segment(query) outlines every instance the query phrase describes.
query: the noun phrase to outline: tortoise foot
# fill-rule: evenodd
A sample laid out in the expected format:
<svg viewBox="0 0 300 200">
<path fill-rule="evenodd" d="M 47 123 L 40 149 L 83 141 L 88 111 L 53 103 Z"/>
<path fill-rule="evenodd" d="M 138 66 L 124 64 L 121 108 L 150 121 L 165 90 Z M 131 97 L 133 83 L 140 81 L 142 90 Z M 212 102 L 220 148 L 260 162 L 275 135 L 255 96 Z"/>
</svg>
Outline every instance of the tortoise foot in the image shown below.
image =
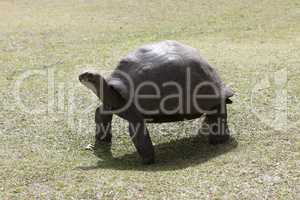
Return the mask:
<svg viewBox="0 0 300 200">
<path fill-rule="evenodd" d="M 95 145 L 91 144 L 89 144 L 84 148 L 85 150 L 94 151 L 95 147 Z"/>
<path fill-rule="evenodd" d="M 229 142 L 230 136 L 231 135 L 209 135 L 209 143 L 212 145 L 216 145 L 226 143 L 228 140 Z"/>
<path fill-rule="evenodd" d="M 155 161 L 154 157 L 150 158 L 143 158 L 142 160 L 142 164 L 144 165 L 148 165 L 156 163 L 155 162 Z"/>
</svg>

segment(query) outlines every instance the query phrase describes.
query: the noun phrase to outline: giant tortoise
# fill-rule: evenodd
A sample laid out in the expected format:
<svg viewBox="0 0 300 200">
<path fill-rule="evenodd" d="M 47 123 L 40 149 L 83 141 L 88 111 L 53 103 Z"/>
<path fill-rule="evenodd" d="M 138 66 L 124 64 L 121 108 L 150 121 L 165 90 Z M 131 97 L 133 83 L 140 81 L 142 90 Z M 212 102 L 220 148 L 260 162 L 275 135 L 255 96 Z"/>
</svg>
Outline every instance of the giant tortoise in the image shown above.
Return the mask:
<svg viewBox="0 0 300 200">
<path fill-rule="evenodd" d="M 132 140 L 144 164 L 150 164 L 155 161 L 154 150 L 146 125 L 148 123 L 158 123 L 179 121 L 198 118 L 204 114 L 205 116 L 204 124 L 209 135 L 208 137 L 211 144 L 218 144 L 226 142 L 229 138 L 229 131 L 227 123 L 227 114 L 226 105 L 232 102 L 229 98 L 233 96 L 233 92 L 229 87 L 224 84 L 215 70 L 204 58 L 202 58 L 196 49 L 184 44 L 174 41 L 164 41 L 156 43 L 150 44 L 143 46 L 132 52 L 120 61 L 117 67 L 109 76 L 105 78 L 98 73 L 93 71 L 86 71 L 79 75 L 79 79 L 81 83 L 93 91 L 101 100 L 103 104 L 96 109 L 95 120 L 97 126 L 95 138 L 96 138 L 95 147 L 111 143 L 111 123 L 113 114 L 117 115 L 129 122 L 129 132 Z"/>
</svg>

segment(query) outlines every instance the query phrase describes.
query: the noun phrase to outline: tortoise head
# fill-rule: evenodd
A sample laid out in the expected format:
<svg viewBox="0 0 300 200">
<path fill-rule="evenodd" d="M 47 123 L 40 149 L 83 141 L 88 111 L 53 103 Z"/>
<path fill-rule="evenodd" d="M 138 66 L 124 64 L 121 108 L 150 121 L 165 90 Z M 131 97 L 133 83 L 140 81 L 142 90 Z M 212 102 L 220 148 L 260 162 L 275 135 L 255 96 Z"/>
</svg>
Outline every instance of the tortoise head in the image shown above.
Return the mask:
<svg viewBox="0 0 300 200">
<path fill-rule="evenodd" d="M 102 100 L 103 104 L 108 105 L 113 108 L 114 107 L 120 107 L 122 103 L 123 105 L 123 100 L 120 94 L 113 87 L 109 85 L 104 77 L 103 77 L 98 73 L 94 71 L 86 71 L 79 75 L 79 81 L 88 88 L 92 90 L 94 94 L 95 94 L 99 97 L 98 98 Z"/>
<path fill-rule="evenodd" d="M 92 90 L 101 100 L 103 95 L 100 94 L 101 89 L 103 92 L 103 86 L 106 85 L 106 81 L 105 80 L 101 75 L 94 71 L 86 71 L 79 75 L 79 81 L 88 88 Z M 102 89 L 101 87 L 102 85 Z"/>
</svg>

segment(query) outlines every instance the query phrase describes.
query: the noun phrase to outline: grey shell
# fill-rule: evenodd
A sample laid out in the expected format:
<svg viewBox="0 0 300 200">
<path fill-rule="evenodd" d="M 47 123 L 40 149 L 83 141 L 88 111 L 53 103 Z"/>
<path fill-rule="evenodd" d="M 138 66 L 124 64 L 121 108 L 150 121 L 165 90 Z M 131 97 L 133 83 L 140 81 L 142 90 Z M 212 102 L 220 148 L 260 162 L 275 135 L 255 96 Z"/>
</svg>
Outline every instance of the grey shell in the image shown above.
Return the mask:
<svg viewBox="0 0 300 200">
<path fill-rule="evenodd" d="M 132 88 L 136 89 L 139 85 L 148 81 L 156 84 L 160 91 L 162 99 L 145 99 L 140 101 L 140 105 L 147 110 L 153 110 L 158 108 L 163 98 L 163 97 L 174 94 L 178 94 L 178 88 L 171 83 L 176 83 L 182 87 L 183 104 L 188 103 L 187 97 L 197 85 L 206 82 L 213 83 L 222 95 L 223 100 L 233 96 L 233 91 L 223 83 L 216 71 L 210 66 L 206 60 L 202 58 L 196 49 L 175 41 L 163 41 L 161 42 L 146 45 L 139 48 L 120 61 L 116 69 L 107 80 L 109 85 L 119 92 L 124 99 L 128 100 L 133 97 Z M 203 99 L 198 102 L 205 109 L 209 109 L 219 104 L 219 101 L 207 99 Z M 139 89 L 139 94 L 157 94 L 154 88 L 146 84 Z M 180 103 L 175 98 L 171 98 L 164 102 L 166 107 L 171 110 Z M 197 94 L 212 94 L 212 91 L 204 87 L 202 91 L 201 89 Z M 128 75 L 127 77 L 132 80 L 131 84 L 124 76 L 124 74 Z M 192 107 L 189 111 L 191 113 L 196 113 Z M 189 88 L 187 88 L 187 80 L 190 80 Z M 187 74 L 190 74 L 190 78 L 187 78 Z M 167 83 L 171 84 L 169 86 L 165 85 Z"/>
</svg>

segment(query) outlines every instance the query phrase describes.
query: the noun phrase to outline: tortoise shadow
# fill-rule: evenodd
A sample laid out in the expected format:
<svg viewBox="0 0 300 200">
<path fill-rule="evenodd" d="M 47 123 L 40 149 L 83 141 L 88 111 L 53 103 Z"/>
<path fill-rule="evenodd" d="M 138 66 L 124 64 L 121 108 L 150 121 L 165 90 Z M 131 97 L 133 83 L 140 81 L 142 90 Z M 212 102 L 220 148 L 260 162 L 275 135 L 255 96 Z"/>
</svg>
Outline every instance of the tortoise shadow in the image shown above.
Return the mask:
<svg viewBox="0 0 300 200">
<path fill-rule="evenodd" d="M 122 156 L 117 158 L 113 157 L 111 151 L 106 149 L 107 150 L 96 151 L 95 155 L 102 159 L 94 166 L 80 166 L 76 169 L 86 170 L 103 169 L 128 170 L 149 171 L 156 171 L 177 170 L 189 167 L 189 166 L 198 165 L 218 156 L 229 152 L 237 147 L 238 145 L 237 141 L 232 137 L 227 143 L 218 145 L 209 145 L 207 136 L 201 135 L 197 135 L 197 136 L 175 140 L 166 143 L 162 143 L 155 146 L 156 159 L 156 163 L 151 165 L 142 165 L 140 161 L 139 155 L 135 152 Z"/>
</svg>

